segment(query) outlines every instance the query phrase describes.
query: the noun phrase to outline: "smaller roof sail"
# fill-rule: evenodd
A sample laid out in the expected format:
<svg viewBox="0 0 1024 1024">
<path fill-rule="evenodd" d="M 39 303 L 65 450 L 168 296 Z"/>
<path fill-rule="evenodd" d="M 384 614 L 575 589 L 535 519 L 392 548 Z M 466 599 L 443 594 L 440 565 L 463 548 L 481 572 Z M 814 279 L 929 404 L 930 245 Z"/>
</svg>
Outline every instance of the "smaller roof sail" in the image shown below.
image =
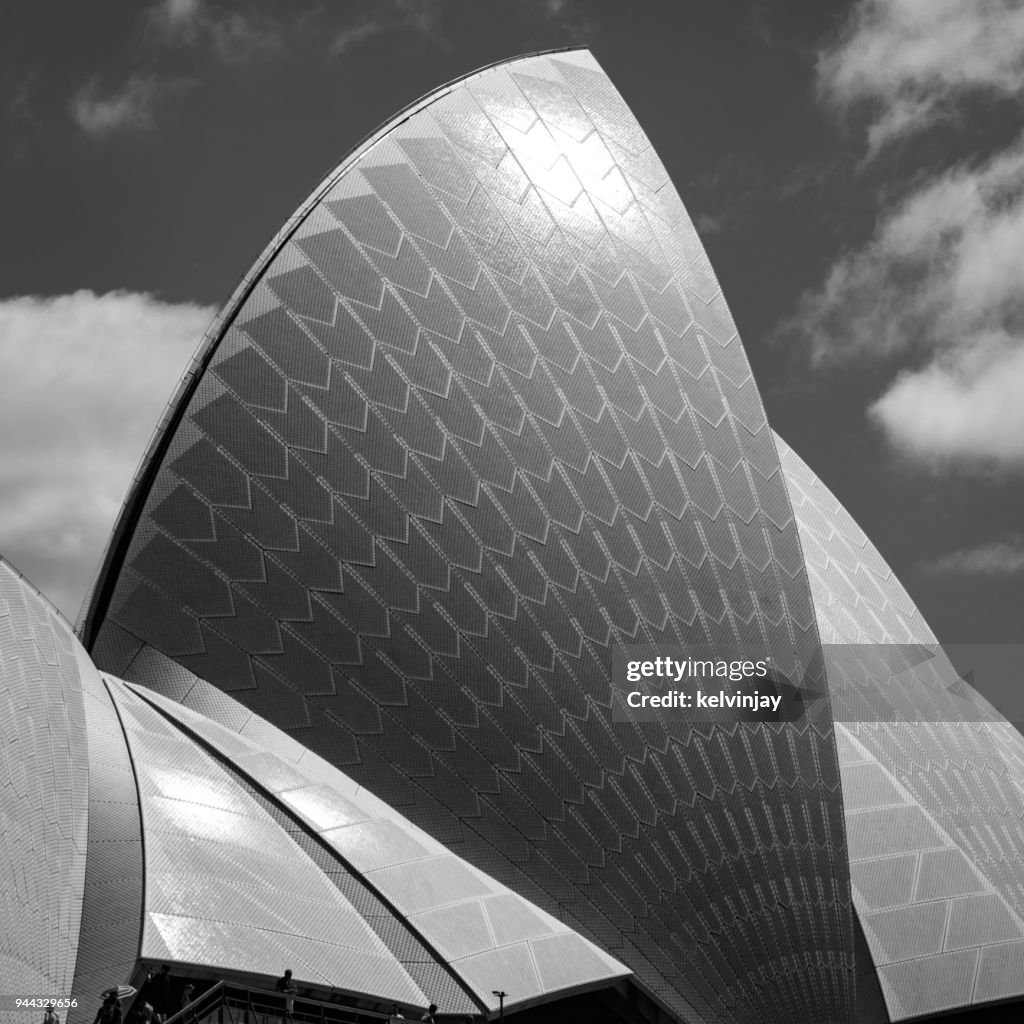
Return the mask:
<svg viewBox="0 0 1024 1024">
<path fill-rule="evenodd" d="M 989 702 L 961 678 L 897 577 L 839 501 L 781 438 L 776 439 L 808 570 L 833 702 L 854 900 L 892 1021 L 1024 995 L 1024 900 L 1019 877 L 1020 852 L 1024 847 L 1024 739 Z"/>
<path fill-rule="evenodd" d="M 8 563 L 0 558 L 0 992 L 57 994 L 71 992 L 82 912 L 88 825 L 88 754 L 83 711 L 83 692 L 92 683 L 100 686 L 98 674 L 61 614 Z"/>
<path fill-rule="evenodd" d="M 162 795 L 181 785 L 184 792 L 197 792 L 192 782 L 180 779 L 170 767 L 148 768 L 166 747 L 168 733 L 178 732 L 175 743 L 188 743 L 167 718 L 232 763 L 233 768 L 282 805 L 336 854 L 365 884 L 399 915 L 475 996 L 481 1008 L 497 1009 L 495 990 L 507 990 L 506 1008 L 611 983 L 632 973 L 627 968 L 561 922 L 469 864 L 333 766 L 197 678 L 183 704 L 131 683 L 121 689 L 134 695 L 133 718 L 140 700 L 151 706 L 145 720 L 160 740 L 145 745 L 146 774 L 157 773 L 152 782 Z M 217 788 L 191 812 L 196 826 L 204 816 L 215 815 L 223 831 L 240 809 L 221 805 L 225 799 Z M 247 822 L 239 822 L 249 857 L 273 855 L 274 842 Z M 164 915 L 154 914 L 155 889 L 146 907 L 161 936 L 167 929 Z M 192 752 L 181 771 L 189 773 L 203 756 Z M 177 878 L 169 893 L 191 891 L 183 878 Z M 208 879 L 217 866 L 196 865 L 197 875 Z M 181 681 L 182 668 L 167 662 L 169 676 Z M 181 863 L 182 851 L 175 847 L 167 863 Z M 189 707 L 189 703 L 206 708 L 206 716 Z M 162 813 L 162 800 L 155 801 L 154 814 Z M 154 935 L 153 957 L 171 955 L 156 950 Z M 167 716 L 161 726 L 156 708 Z M 205 896 L 196 905 L 206 907 Z"/>
<path fill-rule="evenodd" d="M 424 1004 L 427 999 L 369 925 L 299 846 L 222 767 L 162 715 L 119 681 L 108 678 L 136 768 L 141 806 L 146 868 L 145 912 L 141 958 L 274 977 L 291 964 L 296 982 L 407 1004 Z"/>
</svg>

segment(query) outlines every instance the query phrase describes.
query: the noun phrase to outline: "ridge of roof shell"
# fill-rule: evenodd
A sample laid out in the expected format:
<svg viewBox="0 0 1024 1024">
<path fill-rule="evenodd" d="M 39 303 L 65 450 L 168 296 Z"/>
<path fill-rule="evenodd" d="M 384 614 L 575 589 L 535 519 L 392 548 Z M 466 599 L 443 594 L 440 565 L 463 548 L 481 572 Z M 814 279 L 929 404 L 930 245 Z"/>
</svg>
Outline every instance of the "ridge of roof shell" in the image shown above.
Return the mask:
<svg viewBox="0 0 1024 1024">
<path fill-rule="evenodd" d="M 76 631 L 87 649 L 91 648 L 98 622 L 104 613 L 109 595 L 105 590 L 104 580 L 118 571 L 123 555 L 166 446 L 215 350 L 254 287 L 280 250 L 339 178 L 375 144 L 416 113 L 436 102 L 457 86 L 484 75 L 491 70 L 529 62 L 538 57 L 559 54 L 570 60 L 573 54 L 588 58 L 596 65 L 590 50 L 584 46 L 570 46 L 526 53 L 484 66 L 450 81 L 403 108 L 360 140 L 339 163 L 332 168 L 276 233 L 232 291 L 207 328 L 147 444 L 115 522 L 94 583 L 83 602 L 76 624 Z"/>
</svg>

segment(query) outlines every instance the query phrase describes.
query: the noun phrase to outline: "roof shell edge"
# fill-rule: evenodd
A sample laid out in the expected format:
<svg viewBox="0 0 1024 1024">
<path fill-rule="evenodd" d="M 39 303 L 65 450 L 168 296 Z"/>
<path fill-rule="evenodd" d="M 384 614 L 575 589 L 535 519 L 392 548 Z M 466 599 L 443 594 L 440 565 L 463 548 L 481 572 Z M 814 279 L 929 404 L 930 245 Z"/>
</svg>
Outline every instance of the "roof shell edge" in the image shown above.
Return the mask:
<svg viewBox="0 0 1024 1024">
<path fill-rule="evenodd" d="M 451 80 L 406 106 L 359 141 L 319 183 L 276 233 L 235 287 L 206 330 L 150 437 L 122 504 L 93 581 L 77 617 L 74 629 L 86 650 L 91 651 L 112 596 L 127 549 L 168 447 L 195 391 L 219 345 L 252 292 L 274 259 L 330 190 L 368 150 L 416 114 L 450 93 L 453 88 L 498 68 L 504 68 L 539 57 L 567 53 L 585 54 L 597 63 L 586 46 L 570 46 L 530 52 L 486 65 Z"/>
</svg>

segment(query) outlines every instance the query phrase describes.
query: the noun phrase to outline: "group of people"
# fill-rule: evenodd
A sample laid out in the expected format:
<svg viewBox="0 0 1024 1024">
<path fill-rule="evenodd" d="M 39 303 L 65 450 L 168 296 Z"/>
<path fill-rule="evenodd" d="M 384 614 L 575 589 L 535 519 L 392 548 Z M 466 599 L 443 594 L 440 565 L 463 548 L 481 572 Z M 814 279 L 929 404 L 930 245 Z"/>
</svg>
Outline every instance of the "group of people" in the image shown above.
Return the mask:
<svg viewBox="0 0 1024 1024">
<path fill-rule="evenodd" d="M 92 1024 L 163 1024 L 181 1010 L 187 1009 L 193 1002 L 195 987 L 191 982 L 185 984 L 177 1001 L 173 998 L 175 989 L 168 964 L 164 964 L 158 973 L 149 971 L 140 993 L 127 1017 L 123 1018 L 121 1004 L 122 994 L 115 988 L 104 993 L 104 1000 Z M 285 997 L 285 1020 L 293 1021 L 294 997 L 298 990 L 293 981 L 290 968 L 275 982 L 275 990 Z M 424 1014 L 416 1019 L 427 1024 L 436 1024 L 437 1005 L 432 1003 Z M 45 1011 L 43 1024 L 61 1024 L 52 1004 Z M 388 1021 L 403 1021 L 407 1019 L 397 1005 L 393 1004 Z"/>
<path fill-rule="evenodd" d="M 177 1002 L 174 997 L 175 989 L 168 965 L 164 964 L 158 973 L 149 971 L 138 997 L 123 1024 L 163 1024 L 170 1017 L 192 1004 L 195 987 L 192 983 L 185 983 Z M 92 1024 L 122 1024 L 121 996 L 115 988 L 105 994 L 104 1000 Z M 59 1021 L 46 1018 L 43 1024 L 59 1024 Z"/>
<path fill-rule="evenodd" d="M 132 1022 L 129 1014 L 130 1024 L 162 1024 L 180 1011 L 186 1009 L 192 1003 L 195 986 L 189 981 L 182 987 L 177 999 L 175 998 L 177 986 L 172 978 L 169 966 L 163 963 L 158 973 L 149 971 L 141 990 L 140 997 L 133 1008 L 133 1015 L 141 1010 L 141 1019 Z"/>
</svg>

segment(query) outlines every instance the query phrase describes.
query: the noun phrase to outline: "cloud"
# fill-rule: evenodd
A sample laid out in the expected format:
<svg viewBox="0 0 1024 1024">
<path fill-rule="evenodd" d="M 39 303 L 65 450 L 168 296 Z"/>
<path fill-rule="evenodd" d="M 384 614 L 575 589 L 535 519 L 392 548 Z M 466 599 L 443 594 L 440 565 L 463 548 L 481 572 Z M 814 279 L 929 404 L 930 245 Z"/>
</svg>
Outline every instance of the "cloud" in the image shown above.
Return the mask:
<svg viewBox="0 0 1024 1024">
<path fill-rule="evenodd" d="M 380 34 L 404 31 L 416 33 L 442 46 L 449 45 L 444 31 L 446 15 L 455 7 L 449 0 L 377 0 L 363 17 L 353 19 L 334 32 L 329 48 L 330 55 L 337 57 Z M 531 26 L 542 27 L 547 33 L 554 26 L 577 42 L 593 37 L 596 33 L 595 25 L 580 0 L 522 0 L 508 7 Z"/>
<path fill-rule="evenodd" d="M 205 0 L 160 0 L 148 10 L 147 27 L 149 37 L 165 44 L 208 47 L 223 62 L 240 61 L 281 50 L 284 44 L 284 33 L 281 26 L 270 16 L 249 10 L 245 13 L 226 10 Z"/>
<path fill-rule="evenodd" d="M 863 352 L 886 353 L 917 347 L 975 346 L 977 338 L 1004 329 L 1012 334 L 1024 326 L 1020 267 L 1024 259 L 1024 137 L 982 165 L 958 167 L 914 189 L 881 218 L 870 241 L 860 249 L 845 255 L 834 264 L 821 290 L 803 295 L 797 317 L 804 333 L 812 340 L 815 358 L 841 357 Z"/>
<path fill-rule="evenodd" d="M 330 46 L 330 56 L 340 56 L 369 39 L 382 34 L 397 31 L 412 31 L 437 40 L 442 40 L 440 28 L 443 0 L 389 0 L 373 6 L 373 14 L 345 26 L 335 33 Z"/>
<path fill-rule="evenodd" d="M 1005 576 L 1024 574 L 1024 537 L 1014 535 L 1005 540 L 993 542 L 973 548 L 956 551 L 924 564 L 922 568 L 930 574 Z"/>
<path fill-rule="evenodd" d="M 367 19 L 344 28 L 335 35 L 330 48 L 331 56 L 340 56 L 368 39 L 394 28 L 394 25 L 375 19 Z"/>
<path fill-rule="evenodd" d="M 119 132 L 147 130 L 154 126 L 154 107 L 161 89 L 157 81 L 153 76 L 133 75 L 120 89 L 105 93 L 101 92 L 97 80 L 93 79 L 80 88 L 73 97 L 70 106 L 71 115 L 80 128 L 88 135 L 100 138 Z"/>
<path fill-rule="evenodd" d="M 803 294 L 792 317 L 775 334 L 802 336 L 817 366 L 863 359 L 890 379 L 867 411 L 896 449 L 934 468 L 952 463 L 971 468 L 1024 469 L 1024 294 L 1020 269 L 1024 264 L 1024 140 L 1023 136 L 981 162 L 960 165 L 920 180 L 884 207 L 869 242 L 836 259 L 820 287 Z M 840 114 L 866 112 L 868 159 L 895 140 L 905 139 L 942 119 L 957 116 L 970 98 L 1024 99 L 1024 6 L 1017 0 L 858 0 L 836 43 L 818 55 L 819 96 Z"/>
<path fill-rule="evenodd" d="M 166 33 L 190 36 L 197 32 L 202 18 L 202 0 L 163 0 L 150 9 L 150 19 Z"/>
<path fill-rule="evenodd" d="M 890 387 L 869 409 L 869 414 L 881 426 L 895 447 L 918 461 L 936 466 L 951 462 L 1024 468 L 1024 348 L 1018 343 L 984 354 L 973 368 L 964 356 L 949 364 L 934 362 L 921 370 L 902 373 Z"/>
<path fill-rule="evenodd" d="M 146 443 L 189 358 L 213 315 L 213 310 L 191 304 L 167 304 L 144 294 L 117 292 L 99 296 L 87 290 L 56 297 L 18 297 L 0 300 L 0 378 L 8 383 L 0 409 L 0 435 L 8 439 L 0 466 L 0 553 L 20 569 L 72 620 L 76 615 Z"/>
<path fill-rule="evenodd" d="M 712 213 L 700 211 L 696 211 L 693 216 L 693 223 L 700 237 L 704 238 L 725 233 L 734 225 L 736 219 L 730 216 L 730 210 L 723 210 Z"/>
<path fill-rule="evenodd" d="M 7 106 L 8 117 L 13 121 L 27 122 L 35 124 L 36 120 L 32 112 L 31 97 L 32 89 L 35 82 L 35 76 L 32 72 L 20 79 L 12 90 Z"/>
<path fill-rule="evenodd" d="M 1024 137 L 983 164 L 959 166 L 911 191 L 880 218 L 870 242 L 836 260 L 821 287 L 802 295 L 795 314 L 780 332 L 802 336 L 818 365 L 862 359 L 891 369 L 895 377 L 869 411 L 896 447 L 931 464 L 952 461 L 1024 467 L 1024 290 L 1020 271 L 1024 263 Z"/>
<path fill-rule="evenodd" d="M 869 114 L 868 131 L 870 155 L 894 140 L 919 131 L 952 113 L 958 100 L 972 94 L 1011 98 L 1024 92 L 1024 7 L 1016 0 L 859 0 L 835 43 L 819 54 L 817 69 L 820 95 L 838 111 L 864 110 Z"/>
</svg>

